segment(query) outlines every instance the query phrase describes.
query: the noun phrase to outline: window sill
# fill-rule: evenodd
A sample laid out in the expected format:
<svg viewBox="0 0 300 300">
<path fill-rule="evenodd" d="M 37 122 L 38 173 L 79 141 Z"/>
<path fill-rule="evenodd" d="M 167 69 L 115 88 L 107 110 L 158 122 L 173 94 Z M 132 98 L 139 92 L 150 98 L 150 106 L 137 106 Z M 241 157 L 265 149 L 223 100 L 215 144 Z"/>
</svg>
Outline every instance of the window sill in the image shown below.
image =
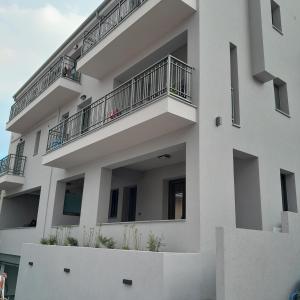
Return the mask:
<svg viewBox="0 0 300 300">
<path fill-rule="evenodd" d="M 113 222 L 109 223 L 109 222 L 98 223 L 97 226 L 118 225 L 131 225 L 146 224 L 163 223 L 185 223 L 186 221 L 186 219 L 176 219 L 172 220 L 149 220 L 141 221 L 123 222 Z"/>
<path fill-rule="evenodd" d="M 284 35 L 281 29 L 277 27 L 274 25 L 272 25 L 273 29 L 283 36 Z"/>
<path fill-rule="evenodd" d="M 4 228 L 0 228 L 0 231 L 13 230 L 22 230 L 26 229 L 24 230 L 28 229 L 31 230 L 36 229 L 36 226 L 28 227 L 30 226 L 25 227 L 27 226 L 22 226 L 20 227 L 16 227 Z"/>
<path fill-rule="evenodd" d="M 274 110 L 288 118 L 291 118 L 291 116 L 287 113 L 279 109 L 276 109 Z"/>
<path fill-rule="evenodd" d="M 232 123 L 232 126 L 236 128 L 239 128 L 240 130 L 241 126 L 240 124 Z"/>
<path fill-rule="evenodd" d="M 67 228 L 79 228 L 79 225 L 52 225 L 51 227 L 52 229 Z"/>
</svg>

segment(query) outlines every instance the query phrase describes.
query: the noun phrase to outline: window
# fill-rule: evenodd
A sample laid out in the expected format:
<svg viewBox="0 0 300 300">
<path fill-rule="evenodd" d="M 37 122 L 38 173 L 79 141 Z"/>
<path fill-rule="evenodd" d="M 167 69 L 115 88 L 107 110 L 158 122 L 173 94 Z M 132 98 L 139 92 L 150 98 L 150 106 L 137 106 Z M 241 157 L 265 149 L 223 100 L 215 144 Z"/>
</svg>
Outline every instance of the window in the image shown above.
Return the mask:
<svg viewBox="0 0 300 300">
<path fill-rule="evenodd" d="M 286 83 L 281 80 L 278 77 L 276 80 L 275 78 L 273 82 L 274 90 L 275 102 L 276 110 L 277 110 L 284 113 L 285 114 L 289 115 L 288 95 L 287 91 L 287 87 Z"/>
<path fill-rule="evenodd" d="M 283 170 L 282 169 L 280 173 L 281 187 L 281 191 L 282 201 L 283 211 L 288 211 L 297 213 L 297 203 L 296 194 L 295 181 L 295 177 L 293 173 Z"/>
<path fill-rule="evenodd" d="M 84 180 L 82 177 L 81 179 L 70 181 L 66 183 L 65 194 L 64 198 L 63 215 L 65 215 L 80 216 L 81 210 L 82 197 L 84 184 Z"/>
<path fill-rule="evenodd" d="M 231 98 L 232 118 L 232 124 L 235 125 L 240 125 L 240 117 L 239 98 L 239 92 L 238 71 L 238 66 L 237 51 L 237 47 L 231 43 L 230 44 L 230 62 L 231 82 Z"/>
<path fill-rule="evenodd" d="M 118 204 L 119 190 L 117 189 L 111 191 L 110 203 L 109 214 L 109 218 L 117 218 L 118 210 Z"/>
<path fill-rule="evenodd" d="M 123 191 L 123 198 L 122 217 L 122 222 L 132 222 L 136 220 L 136 211 L 137 191 L 137 186 L 133 186 L 131 187 L 125 187 Z"/>
<path fill-rule="evenodd" d="M 173 180 L 169 182 L 169 210 L 168 217 L 170 220 L 175 219 L 185 219 L 186 217 L 186 208 L 185 183 L 185 179 L 180 179 L 176 180 Z"/>
<path fill-rule="evenodd" d="M 282 33 L 281 15 L 280 7 L 275 1 L 271 0 L 271 6 L 272 22 L 273 28 L 281 33 Z"/>
<path fill-rule="evenodd" d="M 34 147 L 34 151 L 33 155 L 37 155 L 39 150 L 40 139 L 41 135 L 41 130 L 40 130 L 36 132 L 35 143 Z"/>
</svg>

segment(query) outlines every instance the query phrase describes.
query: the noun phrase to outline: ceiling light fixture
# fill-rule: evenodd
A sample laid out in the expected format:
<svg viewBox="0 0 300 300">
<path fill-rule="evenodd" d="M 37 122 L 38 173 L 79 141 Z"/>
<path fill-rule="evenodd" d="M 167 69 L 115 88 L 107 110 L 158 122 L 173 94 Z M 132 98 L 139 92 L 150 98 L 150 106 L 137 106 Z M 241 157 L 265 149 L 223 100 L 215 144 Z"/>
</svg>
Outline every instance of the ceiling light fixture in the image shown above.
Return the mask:
<svg viewBox="0 0 300 300">
<path fill-rule="evenodd" d="M 164 154 L 157 157 L 159 159 L 170 159 L 171 157 L 171 155 L 169 154 Z"/>
</svg>

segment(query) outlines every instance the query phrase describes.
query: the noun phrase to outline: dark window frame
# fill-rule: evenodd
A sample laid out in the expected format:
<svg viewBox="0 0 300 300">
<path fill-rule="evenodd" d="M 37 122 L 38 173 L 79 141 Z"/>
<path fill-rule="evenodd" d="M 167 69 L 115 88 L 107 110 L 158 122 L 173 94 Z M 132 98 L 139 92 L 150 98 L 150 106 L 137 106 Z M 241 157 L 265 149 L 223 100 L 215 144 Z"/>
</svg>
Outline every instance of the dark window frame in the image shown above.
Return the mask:
<svg viewBox="0 0 300 300">
<path fill-rule="evenodd" d="M 168 183 L 169 187 L 168 204 L 168 219 L 171 220 L 176 220 L 175 217 L 175 196 L 174 198 L 175 190 L 175 185 L 179 184 L 183 184 L 184 188 L 183 189 L 183 194 L 182 213 L 182 218 L 180 219 L 185 220 L 186 218 L 186 178 L 179 178 L 181 179 L 170 180 Z"/>
<path fill-rule="evenodd" d="M 112 189 L 111 191 L 110 198 L 110 202 L 109 213 L 108 217 L 111 219 L 119 217 L 118 216 L 118 211 L 119 193 L 119 189 Z"/>
</svg>

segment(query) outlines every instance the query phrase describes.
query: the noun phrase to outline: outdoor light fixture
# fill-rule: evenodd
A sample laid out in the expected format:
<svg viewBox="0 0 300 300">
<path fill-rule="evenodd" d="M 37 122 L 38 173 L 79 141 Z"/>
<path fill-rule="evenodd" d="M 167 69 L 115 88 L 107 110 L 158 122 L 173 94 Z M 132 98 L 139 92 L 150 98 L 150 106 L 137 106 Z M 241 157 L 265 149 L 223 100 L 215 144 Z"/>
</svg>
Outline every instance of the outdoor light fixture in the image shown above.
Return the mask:
<svg viewBox="0 0 300 300">
<path fill-rule="evenodd" d="M 82 101 L 86 100 L 87 96 L 85 95 L 81 95 L 80 98 Z"/>
<path fill-rule="evenodd" d="M 128 286 L 132 286 L 133 283 L 132 280 L 128 279 L 123 279 L 123 284 Z"/>
<path fill-rule="evenodd" d="M 216 127 L 218 127 L 222 125 L 222 117 L 218 116 L 219 117 L 216 117 L 215 121 Z"/>
<path fill-rule="evenodd" d="M 169 154 L 164 154 L 157 157 L 159 159 L 170 159 L 171 157 L 171 155 Z"/>
<path fill-rule="evenodd" d="M 70 269 L 68 268 L 64 268 L 64 272 L 68 274 L 69 272 L 70 274 Z"/>
</svg>

